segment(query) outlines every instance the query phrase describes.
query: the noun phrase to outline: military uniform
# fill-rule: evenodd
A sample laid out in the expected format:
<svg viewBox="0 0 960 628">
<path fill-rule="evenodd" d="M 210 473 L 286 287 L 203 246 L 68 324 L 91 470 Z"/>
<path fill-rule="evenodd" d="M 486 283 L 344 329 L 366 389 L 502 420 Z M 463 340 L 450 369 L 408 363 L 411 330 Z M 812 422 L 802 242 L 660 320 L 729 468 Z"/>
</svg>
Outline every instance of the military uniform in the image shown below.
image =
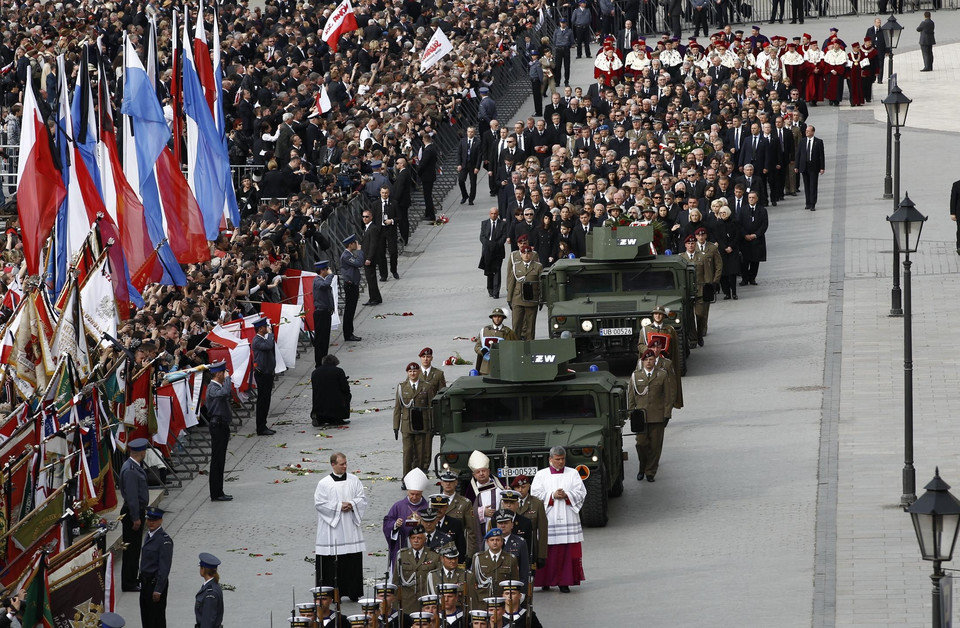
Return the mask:
<svg viewBox="0 0 960 628">
<path fill-rule="evenodd" d="M 697 325 L 698 344 L 703 345 L 705 319 L 708 314 L 709 304 L 703 303 L 703 287 L 707 280 L 706 267 L 706 256 L 697 249 L 693 252 L 683 252 L 680 256 L 683 261 L 688 265 L 694 266 L 697 285 L 697 300 L 694 308 Z"/>
<path fill-rule="evenodd" d="M 525 582 L 529 582 L 530 567 L 529 556 L 530 558 L 529 547 L 525 539 L 520 535 L 514 532 L 504 538 L 503 550 L 509 553 L 517 559 L 519 580 Z"/>
<path fill-rule="evenodd" d="M 534 261 L 527 263 L 521 261 L 511 263 L 507 278 L 507 298 L 512 308 L 516 328 L 520 339 L 527 340 L 535 339 L 536 318 L 540 299 L 540 274 L 543 266 L 538 262 Z"/>
<path fill-rule="evenodd" d="M 651 481 L 657 472 L 662 449 L 664 430 L 667 421 L 671 414 L 674 402 L 675 385 L 666 369 L 655 366 L 649 375 L 641 368 L 632 374 L 627 386 L 628 398 L 628 409 L 644 409 L 646 413 L 646 432 L 636 435 L 636 447 L 640 468 L 639 480 L 645 476 Z"/>
<path fill-rule="evenodd" d="M 447 385 L 444 374 L 442 370 L 431 366 L 429 372 L 425 371 L 421 368 L 421 373 L 420 380 L 429 384 L 433 389 L 433 394 L 446 387 Z"/>
<path fill-rule="evenodd" d="M 195 608 L 196 628 L 220 628 L 223 620 L 224 608 L 222 588 L 214 578 L 206 581 L 196 595 Z"/>
<path fill-rule="evenodd" d="M 418 381 L 415 386 L 407 379 L 400 383 L 397 388 L 393 420 L 393 429 L 403 434 L 403 474 L 405 475 L 416 466 L 425 472 L 429 470 L 432 440 L 432 416 L 431 403 L 435 390 L 425 381 Z"/>
<path fill-rule="evenodd" d="M 534 553 L 538 565 L 545 564 L 547 556 L 548 545 L 547 538 L 547 519 L 543 502 L 538 498 L 530 494 L 528 497 L 521 499 L 517 514 L 530 521 L 533 534 Z"/>
<path fill-rule="evenodd" d="M 432 534 L 430 533 L 427 534 L 427 547 L 435 551 L 439 551 L 439 549 L 449 544 L 453 544 L 455 545 L 453 537 L 445 532 L 436 529 Z"/>
<path fill-rule="evenodd" d="M 138 587 L 138 571 L 144 526 L 144 511 L 149 501 L 149 493 L 146 474 L 141 464 L 129 457 L 120 468 L 120 490 L 123 501 L 121 510 L 122 538 L 126 546 L 123 552 L 121 575 L 121 586 L 123 591 L 135 591 Z M 133 525 L 138 519 L 141 523 L 140 527 L 134 531 Z"/>
<path fill-rule="evenodd" d="M 412 547 L 407 547 L 400 551 L 394 566 L 393 582 L 398 586 L 398 596 L 401 607 L 406 612 L 411 612 L 419 609 L 419 597 L 428 593 L 427 575 L 440 565 L 440 557 L 438 553 L 427 547 L 421 548 L 418 560 Z"/>
<path fill-rule="evenodd" d="M 439 588 L 441 584 L 450 584 L 455 583 L 459 585 L 461 593 L 466 592 L 467 572 L 463 567 L 458 566 L 453 570 L 446 570 L 442 565 L 432 571 L 427 576 L 427 583 L 429 594 L 434 595 L 439 594 Z"/>
<path fill-rule="evenodd" d="M 665 353 L 671 360 L 675 360 L 679 352 L 684 351 L 686 348 L 678 346 L 678 336 L 674 327 L 664 322 L 658 325 L 654 321 L 647 325 L 643 326 L 638 346 L 638 356 L 642 354 L 648 348 L 651 336 L 655 334 L 668 336 L 669 340 L 669 346 Z"/>
<path fill-rule="evenodd" d="M 211 451 L 209 481 L 209 488 L 211 500 L 217 501 L 226 496 L 223 490 L 223 478 L 226 455 L 230 436 L 230 426 L 232 419 L 231 401 L 232 381 L 228 376 L 222 383 L 212 379 L 208 385 L 205 400 L 211 438 Z M 214 369 L 225 370 L 225 363 L 212 366 L 211 373 Z"/>
<path fill-rule="evenodd" d="M 502 550 L 496 558 L 492 557 L 489 551 L 479 552 L 473 556 L 471 570 L 468 577 L 468 588 L 471 599 L 471 608 L 483 608 L 483 599 L 492 596 L 500 596 L 502 592 L 499 583 L 504 580 L 516 580 L 519 576 L 519 566 L 516 558 L 507 551 Z"/>
<path fill-rule="evenodd" d="M 444 518 L 450 518 L 457 519 L 462 525 L 466 551 L 461 554 L 461 562 L 464 562 L 472 556 L 470 554 L 477 545 L 477 525 L 476 514 L 472 502 L 465 497 L 459 494 L 454 494 L 453 496 L 447 495 L 450 500 Z"/>
<path fill-rule="evenodd" d="M 504 612 L 501 621 L 502 628 L 542 628 L 542 626 L 534 611 L 529 611 L 529 624 L 528 622 L 527 609 L 521 607 L 517 613 Z"/>
<path fill-rule="evenodd" d="M 504 324 L 498 326 L 490 324 L 483 327 L 478 334 L 475 346 L 475 351 L 477 354 L 477 363 L 476 367 L 481 375 L 486 375 L 490 373 L 489 358 L 489 346 L 499 341 L 493 339 L 497 338 L 505 340 L 518 340 L 517 336 L 511 328 Z"/>
<path fill-rule="evenodd" d="M 173 542 L 170 536 L 160 527 L 150 534 L 144 543 L 141 552 L 140 579 L 141 586 L 140 597 L 141 623 L 143 628 L 166 628 L 165 613 L 168 589 L 168 579 L 172 562 Z M 153 601 L 153 597 L 154 592 L 160 593 L 160 600 Z"/>
<path fill-rule="evenodd" d="M 717 245 L 711 242 L 706 242 L 701 246 L 698 242 L 695 250 L 703 256 L 703 269 L 704 273 L 703 282 L 698 276 L 698 295 L 699 299 L 695 309 L 697 320 L 698 335 L 701 339 L 706 336 L 710 304 L 703 301 L 703 285 L 708 284 L 718 284 L 722 275 L 723 260 Z"/>
</svg>

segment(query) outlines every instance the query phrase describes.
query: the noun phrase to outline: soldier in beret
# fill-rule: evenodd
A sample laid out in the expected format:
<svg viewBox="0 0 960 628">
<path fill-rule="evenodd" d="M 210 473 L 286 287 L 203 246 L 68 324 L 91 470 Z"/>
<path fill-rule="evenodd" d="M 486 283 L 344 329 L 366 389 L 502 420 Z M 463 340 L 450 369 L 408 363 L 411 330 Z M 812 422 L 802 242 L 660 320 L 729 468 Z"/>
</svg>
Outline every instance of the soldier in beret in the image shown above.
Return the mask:
<svg viewBox="0 0 960 628">
<path fill-rule="evenodd" d="M 407 379 L 400 383 L 397 388 L 393 420 L 393 428 L 395 439 L 399 439 L 399 433 L 403 433 L 403 472 L 405 476 L 412 468 L 419 468 L 425 472 L 429 469 L 432 436 L 431 431 L 431 421 L 432 415 L 431 404 L 435 391 L 431 385 L 421 380 L 422 368 L 415 362 L 410 362 L 406 367 Z"/>
<path fill-rule="evenodd" d="M 432 387 L 434 395 L 441 390 L 447 387 L 447 385 L 443 371 L 440 368 L 432 367 L 433 355 L 433 350 L 429 347 L 425 347 L 420 351 L 419 356 L 421 363 L 422 370 L 421 379 Z"/>
<path fill-rule="evenodd" d="M 515 317 L 519 337 L 524 340 L 531 340 L 535 339 L 536 320 L 540 295 L 540 274 L 542 270 L 542 265 L 532 259 L 533 250 L 530 246 L 526 246 L 521 249 L 521 262 L 511 262 L 507 278 L 507 290 L 508 300 Z"/>
</svg>

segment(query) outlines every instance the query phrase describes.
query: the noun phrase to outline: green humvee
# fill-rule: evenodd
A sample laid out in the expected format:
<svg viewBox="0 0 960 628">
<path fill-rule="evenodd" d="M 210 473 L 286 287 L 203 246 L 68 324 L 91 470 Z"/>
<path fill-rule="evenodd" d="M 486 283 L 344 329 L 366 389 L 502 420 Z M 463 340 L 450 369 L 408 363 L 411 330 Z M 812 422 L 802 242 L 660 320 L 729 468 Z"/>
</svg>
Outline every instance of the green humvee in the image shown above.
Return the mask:
<svg viewBox="0 0 960 628">
<path fill-rule="evenodd" d="M 561 259 L 541 274 L 541 298 L 547 307 L 549 335 L 555 338 L 567 331 L 576 341 L 577 361 L 584 362 L 596 360 L 636 362 L 640 335 L 655 306 L 660 305 L 667 309 L 669 321 L 676 329 L 680 345 L 674 353 L 681 374 L 686 373 L 686 359 L 697 337 L 694 310 L 697 294 L 697 283 L 694 269 L 677 256 L 657 255 L 650 250 L 655 231 L 649 226 L 594 228 L 587 240 L 587 255 L 580 259 Z"/>
<path fill-rule="evenodd" d="M 626 396 L 624 384 L 610 373 L 593 365 L 569 363 L 577 355 L 573 339 L 501 341 L 490 348 L 490 376 L 471 375 L 459 378 L 433 399 L 434 424 L 442 442 L 434 461 L 435 471 L 454 470 L 466 482 L 470 476 L 466 461 L 474 450 L 480 450 L 491 459 L 491 473 L 506 482 L 518 475 L 533 475 L 547 466 L 550 448 L 559 444 L 567 450 L 567 466 L 577 468 L 586 483 L 587 497 L 580 514 L 583 525 L 594 528 L 606 525 L 608 497 L 617 497 L 623 493 L 624 461 L 622 430 L 626 417 Z"/>
</svg>

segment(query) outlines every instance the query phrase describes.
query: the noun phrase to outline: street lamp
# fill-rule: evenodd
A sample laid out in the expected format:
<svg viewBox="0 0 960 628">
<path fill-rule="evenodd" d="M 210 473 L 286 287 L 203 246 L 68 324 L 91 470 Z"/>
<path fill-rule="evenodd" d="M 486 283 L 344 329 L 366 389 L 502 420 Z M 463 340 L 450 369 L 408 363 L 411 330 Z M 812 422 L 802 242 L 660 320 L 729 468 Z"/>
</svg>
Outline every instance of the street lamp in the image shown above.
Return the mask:
<svg viewBox="0 0 960 628">
<path fill-rule="evenodd" d="M 922 227 L 927 218 L 919 212 L 906 193 L 905 198 L 896 212 L 887 218 L 891 225 L 896 250 L 901 250 L 905 252 L 904 267 L 904 387 L 904 464 L 902 472 L 902 481 L 903 491 L 901 499 L 901 506 L 906 507 L 916 501 L 916 482 L 913 461 L 913 392 L 912 327 L 911 269 L 910 253 L 916 252 Z"/>
<path fill-rule="evenodd" d="M 942 627 L 940 600 L 940 581 L 943 575 L 940 564 L 951 560 L 960 527 L 960 501 L 949 492 L 949 485 L 941 479 L 937 468 L 934 478 L 925 486 L 926 492 L 907 510 L 911 516 L 923 560 L 934 561 L 932 598 L 933 602 L 933 627 L 938 628 Z"/>
<path fill-rule="evenodd" d="M 903 28 L 896 19 L 894 15 L 890 15 L 886 23 L 881 27 L 888 58 L 888 95 L 893 81 L 893 61 L 894 51 L 898 45 Z M 888 199 L 893 198 L 892 189 L 891 166 L 892 142 L 891 124 L 888 117 L 886 132 L 886 168 L 883 198 Z"/>
<path fill-rule="evenodd" d="M 887 97 L 882 101 L 886 110 L 888 127 L 893 126 L 895 130 L 894 167 L 894 185 L 893 196 L 895 214 L 900 200 L 900 130 L 905 123 L 910 104 L 912 100 L 906 97 L 896 83 L 896 75 L 891 75 L 892 87 Z M 894 240 L 893 255 L 893 284 L 891 294 L 891 303 L 890 316 L 902 316 L 899 262 L 899 250 Z"/>
</svg>

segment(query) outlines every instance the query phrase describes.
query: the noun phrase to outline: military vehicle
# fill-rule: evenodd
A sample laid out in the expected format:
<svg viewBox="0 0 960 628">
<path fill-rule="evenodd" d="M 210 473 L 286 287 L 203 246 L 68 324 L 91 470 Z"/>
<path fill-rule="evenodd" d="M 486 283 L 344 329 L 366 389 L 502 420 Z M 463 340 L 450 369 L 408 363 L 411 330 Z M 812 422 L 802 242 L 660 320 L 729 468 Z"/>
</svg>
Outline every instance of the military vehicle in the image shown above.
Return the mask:
<svg viewBox="0 0 960 628">
<path fill-rule="evenodd" d="M 686 372 L 686 360 L 697 339 L 694 306 L 697 296 L 696 271 L 677 256 L 656 254 L 651 246 L 654 238 L 654 227 L 646 226 L 594 227 L 587 239 L 587 255 L 578 259 L 561 259 L 542 272 L 541 279 L 541 298 L 547 307 L 549 335 L 555 339 L 567 331 L 576 340 L 577 362 L 601 360 L 636 364 L 638 346 L 643 325 L 648 323 L 654 306 L 662 305 L 668 313 L 668 320 L 676 329 L 680 347 L 670 351 L 682 375 Z"/>
<path fill-rule="evenodd" d="M 465 483 L 471 476 L 466 462 L 474 450 L 480 450 L 491 459 L 491 472 L 506 484 L 517 475 L 531 476 L 547 466 L 550 448 L 559 444 L 567 450 L 567 466 L 577 468 L 587 487 L 587 496 L 580 513 L 582 523 L 589 527 L 606 526 L 608 497 L 617 497 L 623 493 L 624 465 L 622 430 L 626 416 L 626 396 L 624 384 L 610 373 L 593 365 L 569 363 L 577 355 L 573 339 L 529 341 L 500 341 L 489 348 L 490 374 L 486 376 L 472 375 L 459 378 L 433 399 L 434 426 L 442 441 L 434 462 L 435 471 L 454 470 Z"/>
</svg>

